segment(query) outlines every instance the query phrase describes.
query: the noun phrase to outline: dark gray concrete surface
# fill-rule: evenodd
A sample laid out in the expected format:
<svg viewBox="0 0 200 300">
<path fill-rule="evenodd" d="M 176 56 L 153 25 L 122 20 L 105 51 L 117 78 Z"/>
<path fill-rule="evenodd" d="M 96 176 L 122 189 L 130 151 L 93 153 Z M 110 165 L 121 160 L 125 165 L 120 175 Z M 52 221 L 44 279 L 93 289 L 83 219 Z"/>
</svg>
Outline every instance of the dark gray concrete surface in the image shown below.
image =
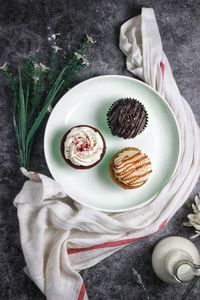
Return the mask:
<svg viewBox="0 0 200 300">
<path fill-rule="evenodd" d="M 90 62 L 89 68 L 82 70 L 74 80 L 73 85 L 93 76 L 107 74 L 120 74 L 131 76 L 125 69 L 125 58 L 118 47 L 118 41 L 120 25 L 130 18 L 139 14 L 142 6 L 154 8 L 163 42 L 163 46 L 172 67 L 173 72 L 181 92 L 191 105 L 197 120 L 200 125 L 200 108 L 199 104 L 200 84 L 200 1 L 182 0 L 173 1 L 169 0 L 140 1 L 130 0 L 53 0 L 0 0 L 0 65 L 7 61 L 13 65 L 18 65 L 31 53 L 38 53 L 39 61 L 45 63 L 49 53 L 52 42 L 47 39 L 53 33 L 61 33 L 57 40 L 57 45 L 65 49 L 66 54 L 74 50 L 84 33 L 91 35 L 96 41 L 95 45 L 88 50 L 87 55 Z M 95 300 L 123 299 L 128 300 L 150 299 L 175 300 L 181 299 L 191 284 L 171 286 L 161 282 L 154 274 L 151 265 L 151 253 L 156 242 L 162 237 L 169 235 L 178 235 L 188 237 L 192 235 L 192 230 L 181 225 L 190 209 L 183 207 L 176 214 L 164 230 L 127 247 L 103 261 L 94 267 L 82 272 L 89 298 Z M 10 100 L 4 79 L 0 75 L 0 128 L 0 252 L 0 299 L 26 300 L 30 299 L 39 300 L 45 298 L 27 276 L 22 272 L 25 265 L 21 249 L 16 209 L 12 206 L 14 197 L 21 187 L 23 179 L 19 171 L 17 155 L 17 147 L 12 124 L 12 112 Z M 50 175 L 45 162 L 43 150 L 43 134 L 35 143 L 30 169 Z M 199 292 L 200 282 L 198 282 L 187 299 L 200 299 Z M 200 190 L 200 181 L 192 193 L 191 198 Z M 200 248 L 200 240 L 195 240 L 195 244 Z M 74 300 L 68 298 L 66 293 L 66 300 Z"/>
</svg>

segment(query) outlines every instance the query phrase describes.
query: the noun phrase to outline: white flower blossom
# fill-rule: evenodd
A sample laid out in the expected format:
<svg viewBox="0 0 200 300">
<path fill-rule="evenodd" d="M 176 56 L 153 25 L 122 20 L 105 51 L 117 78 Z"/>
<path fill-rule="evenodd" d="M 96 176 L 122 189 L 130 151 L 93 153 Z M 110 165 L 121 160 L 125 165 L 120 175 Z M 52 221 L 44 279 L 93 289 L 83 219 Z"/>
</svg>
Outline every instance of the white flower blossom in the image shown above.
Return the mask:
<svg viewBox="0 0 200 300">
<path fill-rule="evenodd" d="M 56 45 L 52 46 L 52 47 L 55 51 L 56 52 L 61 51 L 63 49 L 61 48 Z"/>
<path fill-rule="evenodd" d="M 57 36 L 61 35 L 61 33 L 55 33 L 50 36 L 48 36 L 48 40 L 51 41 L 51 40 L 55 40 Z"/>
<path fill-rule="evenodd" d="M 89 66 L 89 62 L 84 56 L 83 57 L 80 53 L 76 52 L 74 53 L 76 57 L 78 60 L 82 60 L 82 65 Z"/>
<path fill-rule="evenodd" d="M 93 38 L 86 34 L 87 43 L 91 43 L 94 44 L 94 42 Z"/>
<path fill-rule="evenodd" d="M 48 107 L 48 112 L 51 113 L 53 109 L 51 103 Z"/>
<path fill-rule="evenodd" d="M 52 34 L 51 38 L 52 36 L 52 40 L 53 38 L 55 40 L 57 36 L 61 35 L 61 33 L 56 33 Z"/>
<path fill-rule="evenodd" d="M 41 63 L 39 64 L 41 68 L 41 71 L 45 72 L 50 69 L 50 68 L 46 66 Z"/>
<path fill-rule="evenodd" d="M 8 67 L 8 65 L 6 61 L 0 68 L 0 69 L 4 71 L 4 72 L 7 71 Z"/>
<path fill-rule="evenodd" d="M 38 63 L 34 63 L 34 66 L 35 70 L 39 70 L 40 69 L 40 65 Z"/>
<path fill-rule="evenodd" d="M 195 230 L 196 234 L 190 238 L 195 238 L 199 236 L 200 234 L 200 192 L 198 196 L 197 194 L 195 197 L 195 204 L 192 204 L 192 208 L 194 213 L 192 214 L 188 214 L 188 222 L 183 223 L 184 226 L 193 227 L 197 230 Z"/>
<path fill-rule="evenodd" d="M 38 81 L 39 81 L 39 77 L 37 76 L 33 76 L 33 79 L 35 83 Z"/>
</svg>

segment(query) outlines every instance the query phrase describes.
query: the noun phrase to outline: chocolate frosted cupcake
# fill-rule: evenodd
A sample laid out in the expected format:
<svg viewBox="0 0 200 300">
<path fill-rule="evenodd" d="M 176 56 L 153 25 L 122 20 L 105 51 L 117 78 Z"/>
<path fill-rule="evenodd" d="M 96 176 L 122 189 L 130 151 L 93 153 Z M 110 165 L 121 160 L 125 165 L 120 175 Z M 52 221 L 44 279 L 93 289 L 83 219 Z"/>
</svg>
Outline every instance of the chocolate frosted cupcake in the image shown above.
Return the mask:
<svg viewBox="0 0 200 300">
<path fill-rule="evenodd" d="M 91 126 L 85 125 L 80 125 L 71 128 L 70 130 L 65 133 L 62 139 L 61 144 L 61 152 L 64 159 L 69 165 L 77 169 L 88 169 L 98 164 L 102 159 L 105 153 L 106 148 L 105 141 L 102 135 L 99 130 Z"/>
<path fill-rule="evenodd" d="M 122 188 L 127 189 L 134 189 L 143 186 L 148 179 L 152 170 L 151 163 L 147 155 L 143 153 L 137 148 L 132 147 L 128 147 L 116 153 L 113 157 L 110 162 L 110 174 L 114 182 L 121 186 Z"/>
<path fill-rule="evenodd" d="M 148 116 L 146 111 L 143 105 L 138 101 L 134 99 L 130 98 L 123 98 L 125 99 L 120 99 L 114 102 L 110 108 L 107 114 L 107 122 L 112 134 L 115 136 L 122 137 L 126 139 L 134 138 L 134 137 L 142 132 L 145 128 L 147 124 L 148 120 Z"/>
</svg>

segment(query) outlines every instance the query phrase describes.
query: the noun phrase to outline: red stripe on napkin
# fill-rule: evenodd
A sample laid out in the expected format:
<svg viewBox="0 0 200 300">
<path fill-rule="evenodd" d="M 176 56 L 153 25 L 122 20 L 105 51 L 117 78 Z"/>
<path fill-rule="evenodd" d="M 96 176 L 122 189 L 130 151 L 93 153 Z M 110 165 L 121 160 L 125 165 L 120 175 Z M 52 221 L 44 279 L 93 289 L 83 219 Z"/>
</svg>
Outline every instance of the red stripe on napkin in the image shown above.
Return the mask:
<svg viewBox="0 0 200 300">
<path fill-rule="evenodd" d="M 134 238 L 130 239 L 122 240 L 111 242 L 109 242 L 97 245 L 91 247 L 83 248 L 77 248 L 67 249 L 68 254 L 72 254 L 82 252 L 93 250 L 105 248 L 110 247 L 115 247 L 127 244 L 140 239 L 143 238 L 144 238 L 144 236 L 142 237 Z"/>
<path fill-rule="evenodd" d="M 162 74 L 162 78 L 164 78 L 165 66 L 163 62 L 161 60 L 160 65 L 160 66 Z"/>
<path fill-rule="evenodd" d="M 158 230 L 160 230 L 164 228 L 168 221 L 169 220 L 164 220 L 166 221 L 163 221 L 160 225 Z"/>
<path fill-rule="evenodd" d="M 67 249 L 67 251 L 69 255 L 72 254 L 88 251 L 93 250 L 105 248 L 111 247 L 115 247 L 128 244 L 134 241 L 136 241 L 145 237 L 146 236 L 141 236 L 143 237 L 133 238 L 129 239 L 121 240 L 110 242 L 105 243 L 93 246 L 84 248 L 75 248 Z M 162 223 L 161 223 L 157 231 L 163 229 L 167 222 L 167 220 L 166 220 Z"/>
<path fill-rule="evenodd" d="M 77 299 L 78 300 L 83 300 L 84 298 L 85 292 L 85 290 L 86 292 L 85 287 L 83 282 L 80 289 L 79 295 Z"/>
</svg>

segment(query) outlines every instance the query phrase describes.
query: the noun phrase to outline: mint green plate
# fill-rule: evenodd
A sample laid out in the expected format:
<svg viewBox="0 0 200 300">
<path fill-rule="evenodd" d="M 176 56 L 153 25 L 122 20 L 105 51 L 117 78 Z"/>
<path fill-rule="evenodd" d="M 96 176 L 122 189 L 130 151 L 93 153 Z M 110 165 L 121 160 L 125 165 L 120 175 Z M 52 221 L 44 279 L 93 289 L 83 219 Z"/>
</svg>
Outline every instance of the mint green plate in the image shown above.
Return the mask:
<svg viewBox="0 0 200 300">
<path fill-rule="evenodd" d="M 53 110 L 50 116 L 46 127 L 44 141 L 44 148 L 47 165 L 54 179 L 61 184 L 64 190 L 71 198 L 84 205 L 104 211 L 115 212 L 129 210 L 145 204 L 156 196 L 169 181 L 173 176 L 178 165 L 180 154 L 181 144 L 179 128 L 175 116 L 167 102 L 154 90 L 146 84 L 135 79 L 123 76 L 113 75 L 97 77 L 84 81 L 73 88 L 62 97 Z M 60 150 L 60 142 L 64 133 L 72 127 L 80 124 L 87 124 L 95 127 L 99 129 L 105 138 L 107 148 L 106 153 L 103 159 L 96 167 L 85 170 L 77 170 L 67 165 L 63 159 Z M 140 149 L 148 155 L 152 163 L 153 170 L 148 181 L 141 188 L 130 190 L 125 190 L 114 183 L 110 177 L 108 169 L 110 160 L 114 153 L 125 147 L 136 147 Z M 148 113 L 149 119 L 147 128 L 139 135 L 133 139 L 126 140 L 122 138 L 112 136 L 106 122 L 106 115 L 110 106 L 116 99 L 130 97 L 138 99 L 145 107 Z"/>
</svg>

